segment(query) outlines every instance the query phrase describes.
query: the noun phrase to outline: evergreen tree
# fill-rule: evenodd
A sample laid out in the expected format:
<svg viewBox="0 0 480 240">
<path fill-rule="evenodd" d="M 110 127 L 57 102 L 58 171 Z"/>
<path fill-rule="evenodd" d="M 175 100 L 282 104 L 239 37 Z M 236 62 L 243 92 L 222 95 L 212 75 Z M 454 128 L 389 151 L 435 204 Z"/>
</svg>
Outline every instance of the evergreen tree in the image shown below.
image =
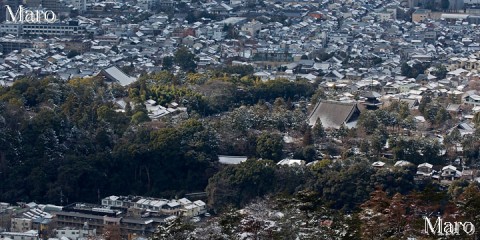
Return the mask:
<svg viewBox="0 0 480 240">
<path fill-rule="evenodd" d="M 173 68 L 174 58 L 170 56 L 165 56 L 162 61 L 162 69 L 165 70 L 171 70 L 172 66 Z"/>
<path fill-rule="evenodd" d="M 322 123 L 320 119 L 321 118 L 317 118 L 317 120 L 312 130 L 314 139 L 318 141 L 319 140 L 320 140 L 326 136 L 326 133 Z"/>
<path fill-rule="evenodd" d="M 174 57 L 174 62 L 179 66 L 185 71 L 188 72 L 194 72 L 197 66 L 196 62 L 197 60 L 196 56 L 192 53 L 185 47 L 181 47 L 175 52 Z"/>
<path fill-rule="evenodd" d="M 264 133 L 258 137 L 257 142 L 257 148 L 256 146 L 258 156 L 264 159 L 274 160 L 278 161 L 282 158 L 283 144 L 283 140 L 281 136 L 276 134 L 271 134 L 264 132 L 266 133 Z"/>
</svg>

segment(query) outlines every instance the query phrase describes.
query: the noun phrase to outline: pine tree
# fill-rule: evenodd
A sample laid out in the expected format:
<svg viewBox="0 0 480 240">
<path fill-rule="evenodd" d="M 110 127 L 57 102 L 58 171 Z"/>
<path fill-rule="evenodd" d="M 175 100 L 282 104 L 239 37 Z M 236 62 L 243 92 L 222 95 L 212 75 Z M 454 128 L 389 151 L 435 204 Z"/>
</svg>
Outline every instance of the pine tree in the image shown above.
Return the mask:
<svg viewBox="0 0 480 240">
<path fill-rule="evenodd" d="M 321 120 L 319 119 L 321 118 L 317 118 L 317 120 L 312 130 L 313 132 L 313 136 L 316 141 L 320 140 L 326 136 L 326 133 Z"/>
</svg>

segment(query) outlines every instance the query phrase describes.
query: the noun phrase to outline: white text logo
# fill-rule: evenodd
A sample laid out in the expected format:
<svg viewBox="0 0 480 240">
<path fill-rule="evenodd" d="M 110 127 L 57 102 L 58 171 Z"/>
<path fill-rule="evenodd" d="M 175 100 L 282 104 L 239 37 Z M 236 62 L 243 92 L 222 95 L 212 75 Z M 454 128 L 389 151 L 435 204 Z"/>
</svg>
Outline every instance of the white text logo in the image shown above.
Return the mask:
<svg viewBox="0 0 480 240">
<path fill-rule="evenodd" d="M 19 7 L 15 13 L 15 15 L 13 12 L 10 6 L 6 4 L 6 22 L 11 23 L 54 23 L 56 20 L 56 15 L 53 11 L 49 10 L 44 11 L 42 10 L 26 10 L 21 4 Z"/>
<path fill-rule="evenodd" d="M 442 218 L 438 217 L 434 224 L 432 226 L 432 223 L 429 218 L 425 217 L 424 216 L 425 224 L 425 231 L 428 236 L 430 234 L 442 236 L 444 235 L 448 236 L 455 235 L 460 235 L 461 230 L 462 231 L 464 232 L 468 235 L 473 235 L 475 232 L 475 226 L 470 222 L 443 222 Z"/>
</svg>

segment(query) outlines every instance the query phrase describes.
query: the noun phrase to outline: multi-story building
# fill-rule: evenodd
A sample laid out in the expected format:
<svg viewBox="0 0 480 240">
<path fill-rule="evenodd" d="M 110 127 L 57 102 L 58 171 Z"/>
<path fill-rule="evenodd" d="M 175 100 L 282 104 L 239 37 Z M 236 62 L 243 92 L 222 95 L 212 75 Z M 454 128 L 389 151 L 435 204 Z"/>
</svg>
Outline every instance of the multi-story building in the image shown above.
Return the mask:
<svg viewBox="0 0 480 240">
<path fill-rule="evenodd" d="M 32 219 L 28 218 L 12 218 L 11 221 L 11 226 L 10 231 L 15 232 L 25 232 L 31 230 L 32 230 Z"/>
<path fill-rule="evenodd" d="M 38 232 L 34 230 L 29 230 L 31 231 L 23 232 L 0 232 L 0 240 L 39 240 L 39 236 Z"/>
<path fill-rule="evenodd" d="M 23 35 L 38 35 L 61 36 L 73 36 L 84 35 L 86 32 L 86 26 L 80 26 L 77 21 L 72 21 L 68 23 L 42 24 L 37 24 L 15 23 L 6 23 L 0 24 L 0 33 L 16 35 L 18 36 Z"/>
<path fill-rule="evenodd" d="M 88 229 L 95 229 L 97 234 L 102 234 L 104 231 L 106 226 L 118 226 L 121 232 L 122 237 L 126 237 L 132 234 L 136 234 L 138 236 L 150 236 L 154 231 L 157 225 L 160 224 L 161 220 L 156 220 L 148 217 L 144 218 L 140 216 L 126 216 L 123 211 L 113 210 L 113 207 L 118 208 L 122 208 L 129 205 L 128 203 L 124 203 L 121 201 L 113 200 L 107 204 L 114 205 L 109 208 L 86 204 L 74 204 L 64 207 L 63 211 L 55 212 L 56 217 L 55 219 L 57 227 L 61 229 L 85 229 L 86 224 L 88 224 Z M 77 230 L 70 234 L 84 234 Z"/>
<path fill-rule="evenodd" d="M 184 198 L 177 200 L 158 199 L 152 198 L 147 198 L 128 196 L 130 197 L 120 196 L 110 196 L 102 199 L 102 206 L 106 207 L 115 208 L 122 208 L 137 209 L 145 211 L 159 215 L 171 215 L 193 217 L 202 214 L 206 212 L 206 205 L 203 201 L 199 200 L 192 202 L 188 199 Z"/>
<path fill-rule="evenodd" d="M 412 15 L 412 22 L 421 22 L 425 20 L 426 19 L 431 18 L 431 11 L 426 9 L 417 9 Z"/>
<path fill-rule="evenodd" d="M 75 51 L 82 54 L 90 50 L 92 43 L 90 40 L 71 40 L 63 42 L 63 43 L 65 47 L 65 50 L 74 51 Z"/>
<path fill-rule="evenodd" d="M 27 40 L 10 38 L 0 38 L 0 52 L 4 54 L 7 54 L 13 51 L 17 50 L 21 50 L 27 48 L 31 48 L 33 47 L 33 43 L 31 41 Z"/>
<path fill-rule="evenodd" d="M 66 0 L 67 6 L 71 6 L 70 7 L 77 10 L 81 13 L 86 11 L 87 10 L 86 5 L 86 0 Z"/>
<path fill-rule="evenodd" d="M 137 7 L 138 5 L 141 9 L 145 10 L 149 10 L 153 8 L 154 1 L 152 0 L 139 0 L 137 3 Z"/>
<path fill-rule="evenodd" d="M 261 30 L 262 26 L 262 24 L 261 22 L 253 21 L 248 23 L 247 23 L 242 26 L 241 29 L 242 31 L 246 32 L 251 36 L 256 36 L 258 31 Z"/>
<path fill-rule="evenodd" d="M 52 229 L 51 225 L 53 216 L 50 214 L 39 209 L 34 207 L 27 209 L 23 209 L 20 211 L 14 213 L 11 218 L 10 232 L 25 232 L 33 230 L 37 232 L 41 238 L 45 237 L 50 234 L 50 230 Z"/>
<path fill-rule="evenodd" d="M 27 6 L 34 8 L 36 7 L 40 7 L 53 11 L 57 14 L 62 13 L 67 13 L 71 10 L 69 9 L 71 8 L 67 7 L 66 1 L 58 0 L 31 0 L 27 1 Z"/>
<path fill-rule="evenodd" d="M 160 9 L 165 10 L 173 9 L 175 6 L 175 1 L 171 0 L 160 0 L 155 2 L 155 7 Z"/>
<path fill-rule="evenodd" d="M 72 228 L 76 228 L 81 229 L 87 222 L 90 227 L 95 228 L 98 233 L 102 233 L 105 226 L 110 224 L 115 225 L 119 225 L 121 219 L 119 216 L 120 212 L 118 211 L 102 208 L 95 208 L 94 206 L 83 204 L 73 204 L 75 205 L 70 205 L 63 208 L 63 211 L 55 212 L 55 220 L 57 227 L 62 228 L 68 227 Z"/>
<path fill-rule="evenodd" d="M 141 218 L 129 218 L 125 217 L 127 218 L 122 218 L 120 226 L 121 235 L 123 236 L 134 235 L 132 234 L 139 236 L 150 236 L 155 230 L 155 228 L 159 223 L 151 219 Z"/>
</svg>

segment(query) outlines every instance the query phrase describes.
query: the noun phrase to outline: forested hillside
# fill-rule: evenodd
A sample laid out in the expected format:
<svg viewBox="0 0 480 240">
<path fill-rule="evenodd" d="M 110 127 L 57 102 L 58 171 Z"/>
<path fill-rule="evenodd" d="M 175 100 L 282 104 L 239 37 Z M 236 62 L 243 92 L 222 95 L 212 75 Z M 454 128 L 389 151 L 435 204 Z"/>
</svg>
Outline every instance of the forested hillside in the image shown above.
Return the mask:
<svg viewBox="0 0 480 240">
<path fill-rule="evenodd" d="M 119 85 L 104 82 L 101 78 L 74 79 L 66 82 L 52 78 L 39 79 L 29 78 L 18 80 L 10 87 L 0 88 L 0 179 L 0 198 L 4 201 L 32 201 L 62 204 L 77 201 L 97 202 L 98 198 L 111 194 L 132 194 L 171 197 L 192 191 L 204 191 L 210 177 L 218 171 L 217 154 L 220 149 L 224 153 L 248 153 L 247 139 L 238 139 L 237 135 L 242 135 L 251 127 L 252 119 L 244 119 L 244 124 L 238 122 L 239 118 L 250 117 L 243 111 L 250 112 L 251 118 L 259 117 L 253 113 L 269 114 L 266 110 L 259 111 L 254 109 L 265 107 L 253 105 L 260 101 L 274 101 L 278 96 L 287 99 L 298 99 L 313 94 L 311 83 L 303 82 L 293 83 L 286 81 L 262 83 L 248 77 L 231 77 L 224 74 L 210 75 L 194 74 L 178 77 L 166 72 L 151 75 L 144 75 L 132 86 L 124 88 Z M 164 106 L 174 101 L 187 108 L 187 112 L 151 122 L 143 101 L 151 99 Z M 263 121 L 277 121 L 270 124 L 293 125 L 290 110 L 270 120 L 271 116 Z M 115 102 L 121 98 L 127 104 L 122 112 Z M 247 106 L 228 113 L 223 113 L 243 104 Z M 254 145 L 250 155 L 256 154 Z M 296 124 L 304 119 L 293 120 Z M 255 124 L 268 124 L 255 121 Z M 229 141 L 235 137 L 238 141 Z M 235 72 L 242 70 L 229 69 Z"/>
</svg>

